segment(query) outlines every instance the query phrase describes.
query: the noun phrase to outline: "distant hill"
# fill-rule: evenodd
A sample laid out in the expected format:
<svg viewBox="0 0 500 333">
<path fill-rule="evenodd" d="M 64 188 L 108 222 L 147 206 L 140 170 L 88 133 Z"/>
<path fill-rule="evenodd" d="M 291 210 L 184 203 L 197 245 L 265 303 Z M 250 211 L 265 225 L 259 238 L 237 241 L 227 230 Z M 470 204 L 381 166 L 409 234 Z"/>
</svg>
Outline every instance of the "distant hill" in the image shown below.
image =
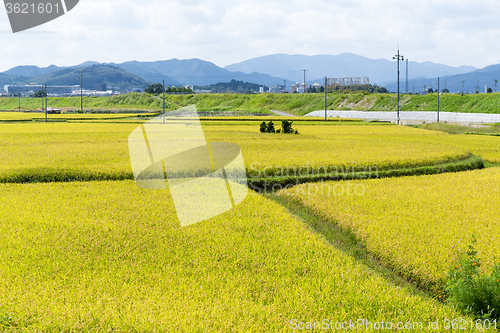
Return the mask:
<svg viewBox="0 0 500 333">
<path fill-rule="evenodd" d="M 222 82 L 229 82 L 234 79 L 236 80 L 271 86 L 283 83 L 283 79 L 260 73 L 252 73 L 248 74 L 240 72 L 232 72 L 222 68 L 210 62 L 198 59 L 192 59 L 184 60 L 172 59 L 170 60 L 151 62 L 139 62 L 135 61 L 118 64 L 118 66 L 147 80 L 155 82 L 162 82 L 164 77 L 170 84 L 187 84 L 199 86 L 205 86 Z"/>
<path fill-rule="evenodd" d="M 464 81 L 464 93 L 476 92 L 476 86 L 479 86 L 479 90 L 481 93 L 485 92 L 485 86 L 491 87 L 495 91 L 495 78 L 499 81 L 497 85 L 497 90 L 500 91 L 500 64 L 486 67 L 485 68 L 473 71 L 469 73 L 449 76 L 444 76 L 440 77 L 440 88 L 441 92 L 445 87 L 452 93 L 457 93 L 462 91 L 462 81 Z M 415 92 L 419 93 L 424 91 L 424 84 L 427 90 L 431 87 L 435 90 L 437 89 L 437 77 L 431 78 L 421 78 L 413 80 L 409 80 L 409 91 L 413 93 L 413 87 L 415 87 Z M 397 85 L 394 81 L 394 83 L 386 85 L 387 89 L 390 91 L 397 91 Z M 400 90 L 405 91 L 405 82 L 403 79 L 400 83 Z"/>
<path fill-rule="evenodd" d="M 41 68 L 37 66 L 17 66 L 8 70 L 3 73 L 6 74 L 25 77 L 34 77 L 46 74 L 62 69 L 63 68 L 52 65 L 44 68 Z"/>
<path fill-rule="evenodd" d="M 278 54 L 265 56 L 251 59 L 238 63 L 226 66 L 225 69 L 232 71 L 241 71 L 246 73 L 257 72 L 284 77 L 294 83 L 303 81 L 303 74 L 302 70 L 306 69 L 306 79 L 308 83 L 315 81 L 321 83 L 325 76 L 330 77 L 369 77 L 372 84 L 384 85 L 391 82 L 396 81 L 397 75 L 396 62 L 387 60 L 393 58 L 390 54 L 387 59 L 371 59 L 350 53 L 344 53 L 339 55 L 318 55 L 314 56 Z M 471 66 L 454 67 L 428 62 L 421 63 L 409 61 L 409 78 L 424 77 L 432 77 L 467 73 L 478 69 Z M 401 76 L 405 76 L 405 63 L 401 62 Z"/>
<path fill-rule="evenodd" d="M 7 74 L 3 73 L 0 73 L 0 90 L 3 89 L 4 86 L 10 84 L 27 84 L 25 83 L 29 80 L 28 79 L 27 77 L 23 77 L 12 75 Z"/>
<path fill-rule="evenodd" d="M 89 90 L 103 84 L 122 88 L 145 87 L 151 82 L 160 83 L 164 79 L 167 86 L 187 84 L 198 86 L 208 86 L 220 83 L 225 83 L 235 80 L 271 87 L 284 84 L 285 79 L 288 87 L 296 82 L 302 82 L 304 77 L 301 69 L 307 69 L 306 80 L 308 85 L 315 83 L 323 84 L 325 76 L 332 77 L 370 77 L 370 83 L 386 87 L 391 91 L 396 91 L 396 62 L 386 59 L 372 59 L 349 53 L 345 53 L 338 55 L 320 55 L 314 56 L 278 54 L 255 58 L 222 68 L 210 62 L 198 59 L 179 60 L 175 59 L 151 62 L 130 61 L 118 64 L 100 64 L 94 61 L 88 61 L 72 67 L 58 67 L 54 65 L 44 68 L 33 66 L 18 66 L 0 74 L 0 85 L 37 83 L 79 85 L 80 70 L 85 68 L 84 87 Z M 480 79 L 483 91 L 485 83 L 492 86 L 492 79 L 500 75 L 494 73 L 498 68 L 490 66 L 480 70 L 470 66 L 453 67 L 429 62 L 418 63 L 409 61 L 410 92 L 413 88 L 414 81 L 416 91 L 422 90 L 425 83 L 429 87 L 434 77 L 449 77 L 447 84 L 450 90 L 455 91 L 461 88 L 461 79 L 466 78 L 466 91 L 472 91 Z M 405 63 L 401 62 L 401 90 L 405 89 Z"/>
<path fill-rule="evenodd" d="M 177 85 L 175 86 L 182 85 L 181 82 L 172 78 L 168 75 L 154 68 L 154 63 L 141 62 L 135 61 L 131 61 L 120 64 L 116 64 L 121 68 L 148 81 L 160 83 L 165 79 L 165 85 L 168 86 Z"/>
<path fill-rule="evenodd" d="M 99 64 L 86 67 L 74 67 L 66 68 L 47 74 L 31 78 L 33 82 L 51 85 L 79 85 L 81 70 L 84 70 L 83 79 L 83 85 L 84 89 L 94 89 L 97 87 L 101 88 L 103 84 L 123 89 L 134 88 L 146 88 L 151 82 L 145 80 L 128 72 L 117 66 L 106 64 Z"/>
<path fill-rule="evenodd" d="M 78 65 L 72 66 L 71 67 L 79 68 L 83 67 L 87 67 L 100 64 L 99 62 L 93 61 L 87 61 Z"/>
<path fill-rule="evenodd" d="M 142 87 L 144 82 L 138 81 L 140 77 L 143 81 L 160 83 L 165 79 L 166 86 L 187 84 L 201 86 L 205 86 L 233 80 L 248 82 L 261 85 L 272 86 L 284 83 L 282 78 L 259 73 L 252 73 L 232 72 L 222 68 L 210 62 L 197 59 L 180 60 L 176 59 L 150 62 L 131 61 L 118 64 L 112 63 L 103 65 L 119 67 L 130 75 L 134 76 L 138 87 Z M 45 83 L 60 82 L 60 84 L 78 84 L 79 81 L 75 81 L 79 76 L 75 76 L 80 69 L 102 64 L 93 61 L 88 61 L 72 67 L 58 67 L 53 65 L 45 68 L 34 66 L 17 66 L 3 73 L 11 76 L 4 76 L 4 81 L 0 81 L 6 84 Z M 103 77 L 105 73 L 101 72 L 99 78 L 95 81 L 108 82 L 112 85 L 122 87 L 129 86 L 126 80 L 119 79 L 120 83 L 115 83 L 118 77 L 112 76 L 107 79 Z M 93 88 L 87 86 L 84 79 L 85 88 Z M 24 78 L 15 78 L 20 75 Z M 95 80 L 90 77 L 91 82 Z"/>
</svg>

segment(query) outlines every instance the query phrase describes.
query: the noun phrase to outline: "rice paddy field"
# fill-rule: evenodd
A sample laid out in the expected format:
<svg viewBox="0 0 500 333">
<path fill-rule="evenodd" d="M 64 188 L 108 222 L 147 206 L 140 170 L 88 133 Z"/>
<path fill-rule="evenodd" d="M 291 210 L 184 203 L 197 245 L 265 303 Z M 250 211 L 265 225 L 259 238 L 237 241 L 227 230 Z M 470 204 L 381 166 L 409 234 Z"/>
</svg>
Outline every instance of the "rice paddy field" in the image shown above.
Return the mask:
<svg viewBox="0 0 500 333">
<path fill-rule="evenodd" d="M 474 140 L 467 147 L 454 143 L 447 134 L 410 128 L 382 125 L 365 125 L 354 123 L 347 125 L 319 125 L 315 123 L 296 125 L 301 135 L 283 136 L 259 133 L 259 122 L 240 125 L 236 123 L 226 124 L 203 122 L 206 139 L 213 142 L 224 141 L 236 143 L 242 148 L 248 174 L 252 176 L 272 175 L 282 173 L 282 169 L 293 170 L 302 169 L 306 173 L 321 169 L 375 168 L 379 170 L 436 164 L 465 158 L 478 149 L 484 150 L 486 146 L 474 147 Z M 132 172 L 129 158 L 128 135 L 139 125 L 126 123 L 63 123 L 33 124 L 0 124 L 0 159 L 9 162 L 0 164 L 0 181 L 33 181 L 46 179 L 103 180 L 114 179 L 118 180 L 132 179 Z M 496 138 L 480 137 L 480 142 L 495 141 Z M 493 145 L 490 149 L 496 154 L 499 148 Z"/>
<path fill-rule="evenodd" d="M 86 331 L 179 331 L 183 332 L 260 331 L 287 331 L 293 318 L 303 322 L 326 319 L 341 322 L 362 318 L 373 321 L 420 322 L 426 323 L 442 318 L 455 318 L 459 315 L 450 308 L 417 294 L 409 288 L 397 287 L 332 247 L 276 203 L 253 193 L 243 204 L 232 211 L 206 222 L 182 229 L 178 225 L 172 201 L 167 192 L 141 190 L 132 181 L 116 182 L 29 184 L 5 184 L 0 186 L 2 226 L 0 265 L 0 324 L 7 328 L 58 332 L 67 330 Z"/>
<path fill-rule="evenodd" d="M 450 174 L 357 181 L 349 182 L 349 186 L 355 189 L 357 185 L 359 194 L 363 188 L 363 195 L 338 195 L 347 183 L 304 184 L 282 192 L 281 195 L 298 200 L 306 206 L 349 229 L 374 253 L 384 262 L 409 278 L 427 287 L 441 286 L 458 249 L 464 250 L 474 235 L 478 242 L 477 248 L 485 271 L 491 270 L 496 258 L 500 258 L 500 204 L 500 168 L 490 168 L 489 169 Z"/>
<path fill-rule="evenodd" d="M 251 191 L 243 203 L 216 217 L 181 229 L 170 190 L 142 190 L 133 180 L 127 141 L 128 135 L 144 121 L 132 114 L 128 119 L 113 119 L 99 115 L 51 123 L 19 122 L 0 123 L 0 330 L 11 332 L 249 332 L 340 331 L 354 321 L 356 331 L 378 331 L 377 324 L 390 322 L 393 330 L 417 331 L 445 331 L 446 320 L 459 320 L 470 324 L 473 319 L 434 297 L 434 288 L 442 282 L 455 249 L 468 241 L 471 234 L 476 236 L 484 271 L 489 271 L 498 255 L 500 172 L 496 165 L 500 160 L 500 137 L 457 135 L 408 127 L 347 121 L 295 121 L 299 135 L 259 133 L 261 118 L 201 119 L 207 141 L 236 143 L 240 146 L 249 177 L 265 173 L 276 175 L 280 170 L 375 166 L 381 170 L 430 166 L 460 160 L 476 154 L 490 163 L 488 169 L 436 175 L 302 184 L 267 196 Z M 299 210 L 310 211 L 331 224 L 349 231 L 371 259 L 368 263 L 323 232 L 307 221 Z M 314 188 L 363 185 L 363 195 L 329 195 Z M 280 199 L 296 203 L 299 211 L 282 204 Z M 484 331 L 468 324 L 461 331 Z M 436 330 L 429 325 L 440 321 Z"/>
</svg>

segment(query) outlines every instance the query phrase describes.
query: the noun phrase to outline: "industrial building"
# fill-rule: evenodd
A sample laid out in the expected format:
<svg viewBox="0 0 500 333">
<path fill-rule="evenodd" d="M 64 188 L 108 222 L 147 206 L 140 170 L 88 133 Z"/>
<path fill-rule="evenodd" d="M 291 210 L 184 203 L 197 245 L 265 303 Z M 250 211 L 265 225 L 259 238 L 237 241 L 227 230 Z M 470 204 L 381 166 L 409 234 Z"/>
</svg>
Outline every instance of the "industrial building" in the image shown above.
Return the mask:
<svg viewBox="0 0 500 333">
<path fill-rule="evenodd" d="M 5 85 L 4 89 L 7 95 L 22 93 L 20 94 L 24 96 L 28 96 L 45 89 L 45 85 L 35 84 L 31 84 L 29 85 Z M 49 86 L 48 84 L 46 88 L 49 95 L 55 95 L 59 96 L 70 95 L 75 91 L 80 90 L 80 85 L 68 86 Z"/>
</svg>

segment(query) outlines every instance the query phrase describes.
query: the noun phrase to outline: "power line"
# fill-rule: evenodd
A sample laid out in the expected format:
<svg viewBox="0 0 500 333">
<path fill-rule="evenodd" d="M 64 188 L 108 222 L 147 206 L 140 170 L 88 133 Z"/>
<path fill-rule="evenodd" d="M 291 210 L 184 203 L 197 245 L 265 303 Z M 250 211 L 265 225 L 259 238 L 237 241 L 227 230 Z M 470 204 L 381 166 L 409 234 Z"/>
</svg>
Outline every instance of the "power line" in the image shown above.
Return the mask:
<svg viewBox="0 0 500 333">
<path fill-rule="evenodd" d="M 306 93 L 306 71 L 308 70 L 302 70 L 304 73 L 304 93 Z"/>
<path fill-rule="evenodd" d="M 399 98 L 400 90 L 399 80 L 400 76 L 400 70 L 399 63 L 400 61 L 404 61 L 404 56 L 399 54 L 401 53 L 399 51 L 399 45 L 398 47 L 397 54 L 392 58 L 396 60 L 397 60 L 397 123 L 399 126 L 400 122 L 400 96 Z"/>
<path fill-rule="evenodd" d="M 81 111 L 83 114 L 83 74 L 84 70 L 81 70 L 80 82 L 81 88 Z"/>
</svg>

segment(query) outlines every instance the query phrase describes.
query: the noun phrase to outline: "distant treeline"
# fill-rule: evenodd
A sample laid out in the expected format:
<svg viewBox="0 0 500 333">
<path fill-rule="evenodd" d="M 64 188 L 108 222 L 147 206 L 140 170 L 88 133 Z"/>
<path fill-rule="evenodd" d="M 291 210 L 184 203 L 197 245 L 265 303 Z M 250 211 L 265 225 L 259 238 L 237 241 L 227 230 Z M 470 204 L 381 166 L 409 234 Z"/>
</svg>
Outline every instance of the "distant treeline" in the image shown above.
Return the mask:
<svg viewBox="0 0 500 333">
<path fill-rule="evenodd" d="M 209 90 L 214 93 L 255 93 L 259 92 L 261 87 L 264 87 L 264 91 L 268 91 L 268 87 L 257 84 L 236 80 L 233 79 L 229 82 L 221 82 L 207 86 L 195 86 L 194 89 L 197 90 Z"/>
<path fill-rule="evenodd" d="M 265 92 L 269 91 L 269 88 L 266 86 L 232 79 L 230 82 L 222 82 L 215 84 L 207 86 L 195 86 L 194 89 L 197 90 L 208 90 L 214 93 L 255 93 L 259 92 L 261 87 L 263 87 Z M 337 91 L 364 91 L 372 93 L 388 93 L 389 91 L 384 87 L 368 84 L 370 85 L 365 85 L 342 87 L 338 87 Z M 309 93 L 319 93 L 324 92 L 324 87 L 317 88 L 310 86 L 306 92 Z"/>
<path fill-rule="evenodd" d="M 157 95 L 163 93 L 163 85 L 159 83 L 155 83 L 148 86 L 145 90 L 146 93 Z M 193 93 L 193 89 L 192 91 L 191 88 L 187 87 L 166 87 L 165 90 L 166 93 Z"/>
</svg>

